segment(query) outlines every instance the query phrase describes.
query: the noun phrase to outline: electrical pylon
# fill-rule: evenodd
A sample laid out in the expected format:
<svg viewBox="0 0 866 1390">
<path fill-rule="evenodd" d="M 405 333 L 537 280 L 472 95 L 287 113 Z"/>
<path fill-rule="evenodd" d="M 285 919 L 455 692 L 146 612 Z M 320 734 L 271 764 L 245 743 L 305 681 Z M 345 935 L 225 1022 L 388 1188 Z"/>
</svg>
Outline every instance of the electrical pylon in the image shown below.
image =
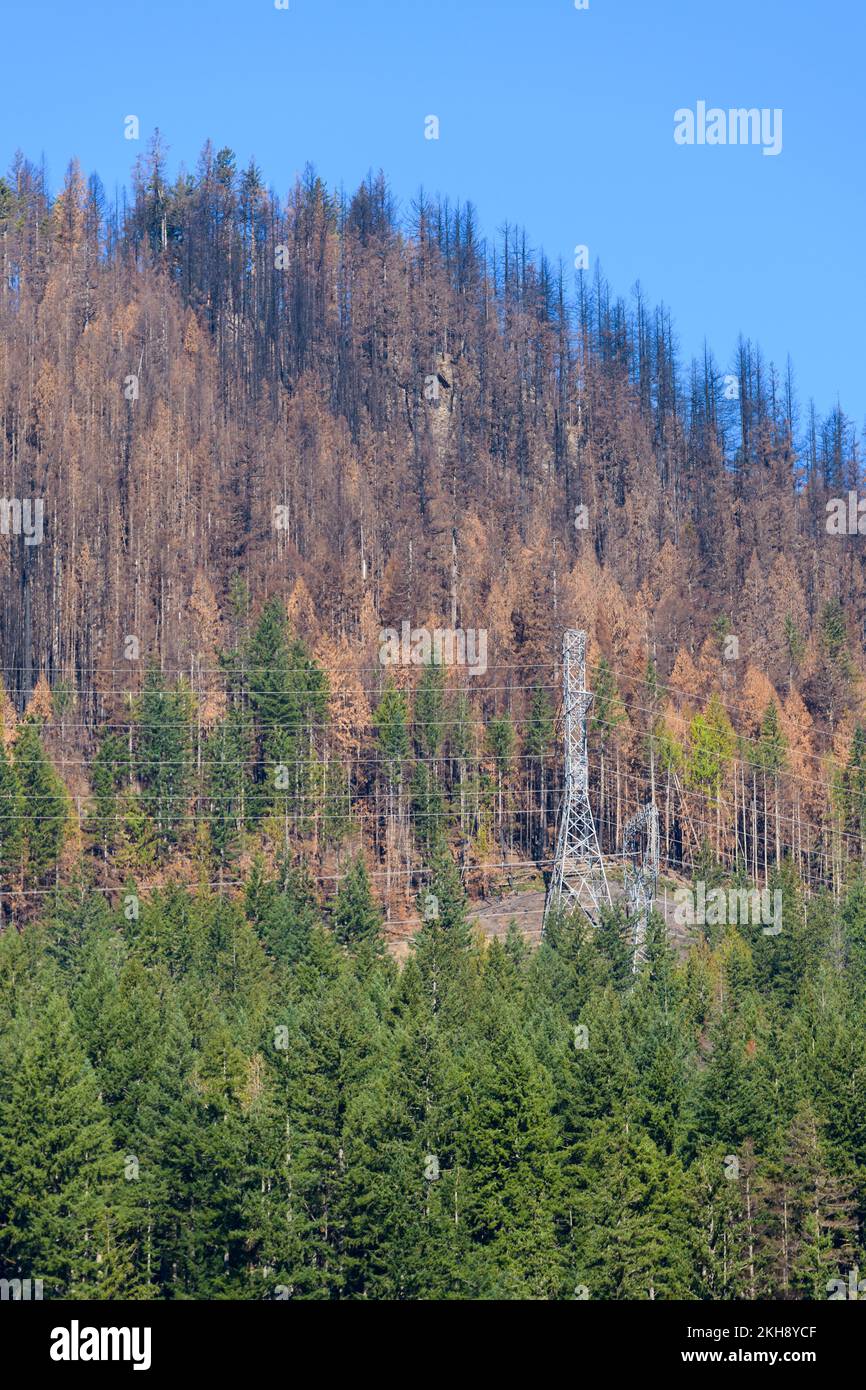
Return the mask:
<svg viewBox="0 0 866 1390">
<path fill-rule="evenodd" d="M 652 801 L 645 805 L 626 823 L 623 833 L 624 885 L 628 918 L 632 925 L 633 957 L 633 968 L 636 972 L 640 963 L 644 959 L 646 935 L 659 875 L 659 821 L 658 810 Z"/>
<path fill-rule="evenodd" d="M 580 908 L 593 925 L 598 925 L 601 908 L 611 906 L 610 894 L 589 800 L 587 737 L 587 716 L 593 697 L 586 687 L 586 631 L 567 629 L 563 639 L 563 665 L 565 781 L 553 870 L 548 889 L 543 920 L 543 931 L 552 911 L 559 908 L 569 911 Z"/>
</svg>

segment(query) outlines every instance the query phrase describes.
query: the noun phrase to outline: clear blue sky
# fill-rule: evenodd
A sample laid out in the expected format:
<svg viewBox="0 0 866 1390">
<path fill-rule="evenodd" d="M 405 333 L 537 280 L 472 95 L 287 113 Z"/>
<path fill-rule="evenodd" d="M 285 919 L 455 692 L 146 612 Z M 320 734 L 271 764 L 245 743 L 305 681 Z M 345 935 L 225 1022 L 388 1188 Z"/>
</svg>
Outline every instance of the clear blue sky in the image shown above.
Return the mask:
<svg viewBox="0 0 866 1390">
<path fill-rule="evenodd" d="M 860 0 L 591 0 L 588 11 L 576 11 L 573 0 L 290 0 L 289 11 L 276 10 L 272 0 L 73 0 L 3 0 L 3 63 L 0 97 L 0 166 L 20 147 L 35 162 L 43 157 L 55 189 L 72 154 L 102 178 L 108 194 L 128 180 L 132 163 L 157 125 L 169 144 L 169 164 L 193 167 L 205 138 L 233 147 L 241 164 L 254 155 L 268 181 L 282 196 L 308 159 L 328 183 L 354 189 L 369 168 L 385 170 L 398 201 L 405 206 L 419 187 L 476 203 L 483 232 L 490 234 L 507 220 L 525 225 L 533 245 L 572 263 L 575 244 L 586 243 L 617 291 L 626 294 L 639 278 L 650 301 L 670 305 L 684 355 L 700 354 L 704 336 L 723 365 L 730 361 L 739 331 L 754 338 L 781 367 L 790 351 L 802 402 L 812 395 L 823 413 L 838 399 L 860 428 L 866 418 L 861 332 L 864 320 L 864 159 L 866 132 L 862 103 L 866 5 Z M 673 141 L 674 111 L 705 99 L 710 106 L 783 108 L 783 152 L 774 159 L 751 147 L 680 147 Z M 141 119 L 141 143 L 123 139 L 123 118 L 132 113 Z M 440 140 L 424 140 L 424 117 L 440 117 Z"/>
</svg>

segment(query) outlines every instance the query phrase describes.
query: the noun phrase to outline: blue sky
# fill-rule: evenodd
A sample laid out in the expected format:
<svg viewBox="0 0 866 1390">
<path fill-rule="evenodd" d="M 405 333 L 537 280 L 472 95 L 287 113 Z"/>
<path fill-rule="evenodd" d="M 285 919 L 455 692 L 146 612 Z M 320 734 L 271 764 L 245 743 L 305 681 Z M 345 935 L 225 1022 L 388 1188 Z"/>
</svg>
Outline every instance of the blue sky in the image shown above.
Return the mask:
<svg viewBox="0 0 866 1390">
<path fill-rule="evenodd" d="M 739 331 L 753 338 L 781 367 L 790 351 L 800 395 L 825 413 L 838 399 L 860 428 L 866 419 L 866 393 L 860 337 L 866 303 L 862 258 L 866 135 L 860 98 L 866 23 L 863 0 L 749 0 L 592 0 L 583 12 L 570 0 L 291 0 L 286 12 L 267 0 L 153 0 L 137 5 L 79 0 L 3 0 L 4 65 L 0 97 L 0 166 L 7 166 L 16 148 L 45 163 L 55 189 L 72 154 L 101 177 L 109 194 L 128 181 L 132 163 L 157 125 L 168 143 L 170 167 L 193 166 L 205 138 L 233 147 L 241 164 L 253 156 L 280 195 L 309 159 L 328 183 L 354 189 L 369 169 L 383 168 L 404 207 L 419 187 L 475 202 L 485 234 L 508 222 L 524 224 L 533 245 L 572 264 L 576 244 L 586 244 L 617 292 L 626 294 L 639 278 L 648 299 L 671 307 L 683 355 L 700 354 L 705 336 L 722 365 L 730 362 Z M 711 106 L 783 109 L 783 150 L 774 158 L 751 146 L 680 147 L 673 140 L 674 112 L 703 100 Z M 123 121 L 131 113 L 141 118 L 141 142 L 124 140 Z M 424 118 L 433 113 L 440 119 L 440 140 L 424 140 Z"/>
</svg>

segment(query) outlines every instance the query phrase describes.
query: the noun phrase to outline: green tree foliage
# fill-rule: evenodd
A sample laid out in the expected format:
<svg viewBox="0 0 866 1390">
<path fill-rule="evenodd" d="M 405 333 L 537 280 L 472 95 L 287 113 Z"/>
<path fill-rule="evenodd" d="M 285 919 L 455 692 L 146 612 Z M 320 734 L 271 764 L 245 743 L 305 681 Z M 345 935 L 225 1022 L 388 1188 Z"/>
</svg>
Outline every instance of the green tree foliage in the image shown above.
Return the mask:
<svg viewBox="0 0 866 1390">
<path fill-rule="evenodd" d="M 683 1299 L 694 1295 L 696 1275 L 692 1236 L 692 1219 L 683 1169 L 678 1157 L 666 1156 L 639 1127 L 619 1116 L 603 1120 L 594 1130 L 581 1165 L 577 1208 L 580 1219 L 575 1245 L 575 1276 L 593 1299 Z"/>
<path fill-rule="evenodd" d="M 597 735 L 599 744 L 602 750 L 614 738 L 617 728 L 626 722 L 627 716 L 618 688 L 614 672 L 606 658 L 602 655 L 593 675 L 593 686 L 594 696 L 591 708 L 590 727 Z"/>
<path fill-rule="evenodd" d="M 563 1263 L 556 1239 L 555 1223 L 561 1171 L 554 1156 L 559 1150 L 559 1134 L 554 1112 L 554 1092 L 550 1075 L 539 1063 L 522 1031 L 517 1011 L 508 1008 L 499 980 L 501 947 L 494 945 L 487 966 L 489 975 L 482 1005 L 484 1021 L 478 1041 L 468 1050 L 464 1081 L 466 1114 L 455 1158 L 465 1174 L 464 1218 L 471 1241 L 485 1251 L 496 1297 L 547 1298 L 559 1293 Z"/>
<path fill-rule="evenodd" d="M 762 772 L 775 777 L 786 765 L 787 743 L 780 723 L 778 707 L 775 701 L 770 701 L 762 718 L 757 751 L 757 764 Z"/>
<path fill-rule="evenodd" d="M 333 919 L 336 938 L 342 944 L 355 947 L 363 943 L 374 945 L 380 940 L 382 921 L 381 912 L 374 900 L 363 855 L 359 853 L 352 862 L 347 874 L 340 884 L 333 907 Z"/>
<path fill-rule="evenodd" d="M 92 833 L 104 856 L 114 849 L 119 833 L 120 820 L 118 802 L 118 793 L 129 780 L 130 764 L 127 741 L 122 735 L 108 730 L 103 734 L 91 764 L 91 781 L 94 799 L 94 811 L 91 819 Z"/>
<path fill-rule="evenodd" d="M 423 668 L 414 700 L 413 719 L 413 735 L 419 756 L 434 760 L 438 759 L 442 751 L 445 735 L 445 676 L 443 666 L 431 663 Z"/>
<path fill-rule="evenodd" d="M 100 1224 L 116 1196 L 120 1169 L 112 1150 L 109 1115 L 98 1089 L 97 1079 L 76 1033 L 68 1004 L 61 994 L 53 993 L 42 999 L 32 1016 L 19 1015 L 2 1048 L 2 1084 L 0 1094 L 0 1264 L 4 1275 L 44 1279 L 46 1289 L 56 1297 L 96 1296 Z"/>
<path fill-rule="evenodd" d="M 716 795 L 724 777 L 735 748 L 735 739 L 729 718 L 720 700 L 714 695 L 703 713 L 696 714 L 689 728 L 689 752 L 688 779 L 691 786 L 710 795 Z"/>
<path fill-rule="evenodd" d="M 327 714 L 328 680 L 301 640 L 290 633 L 284 603 L 275 597 L 266 604 L 246 647 L 245 664 L 250 706 L 254 717 L 255 756 L 253 808 L 256 815 L 275 812 L 302 825 L 311 814 L 310 794 L 317 742 Z"/>
<path fill-rule="evenodd" d="M 252 754 L 252 729 L 247 710 L 239 703 L 232 703 L 225 716 L 210 734 L 205 745 L 208 821 L 214 858 L 221 868 L 229 864 L 239 855 L 247 813 L 247 800 L 249 793 L 249 770 Z"/>
<path fill-rule="evenodd" d="M 168 688 L 162 674 L 156 666 L 149 665 L 138 709 L 138 735 L 135 750 L 134 766 L 141 788 L 141 807 L 153 823 L 158 849 L 164 853 L 176 844 L 188 826 L 188 805 L 192 788 L 192 746 L 191 733 L 192 701 L 188 691 L 180 681 L 174 689 Z"/>
<path fill-rule="evenodd" d="M 20 879 L 24 844 L 24 800 L 17 770 L 6 753 L 3 737 L 2 719 L 0 721 L 0 891 L 6 890 Z"/>
<path fill-rule="evenodd" d="M 409 754 L 408 707 L 406 699 L 390 678 L 385 686 L 381 699 L 374 713 L 374 723 L 378 747 L 389 785 L 396 785 L 402 778 L 403 765 Z"/>
<path fill-rule="evenodd" d="M 848 761 L 844 776 L 844 806 L 847 822 L 858 835 L 862 854 L 866 839 L 866 730 L 858 723 L 855 728 Z"/>
<path fill-rule="evenodd" d="M 74 1298 L 433 1299 L 820 1299 L 864 1263 L 862 1170 L 866 1163 L 866 1068 L 862 1046 L 866 1000 L 863 888 L 855 881 L 843 902 L 803 902 L 791 865 L 781 866 L 782 931 L 769 936 L 752 920 L 730 925 L 717 941 L 674 951 L 659 916 L 650 918 L 643 963 L 634 973 L 615 912 L 595 931 L 578 915 L 554 915 L 537 950 L 511 931 L 504 942 L 474 936 L 457 864 L 443 849 L 419 897 L 422 927 L 400 969 L 381 948 L 380 913 L 359 855 L 324 910 L 303 865 L 254 861 L 241 898 L 171 885 L 139 897 L 131 884 L 117 907 L 79 885 L 58 890 L 22 932 L 0 932 L 0 1278 L 44 1278 L 47 1290 Z"/>
<path fill-rule="evenodd" d="M 487 750 L 493 762 L 494 774 L 493 800 L 496 822 L 501 838 L 504 834 L 505 819 L 510 799 L 509 793 L 516 739 L 513 723 L 509 715 L 505 714 L 492 718 L 488 725 L 486 733 Z"/>
<path fill-rule="evenodd" d="M 33 884 L 39 884 L 57 864 L 63 845 L 70 812 L 70 803 L 64 784 L 54 769 L 44 750 L 36 723 L 26 719 L 19 730 L 15 746 L 15 769 L 23 796 L 24 810 L 22 825 L 26 847 L 27 878 Z"/>
</svg>

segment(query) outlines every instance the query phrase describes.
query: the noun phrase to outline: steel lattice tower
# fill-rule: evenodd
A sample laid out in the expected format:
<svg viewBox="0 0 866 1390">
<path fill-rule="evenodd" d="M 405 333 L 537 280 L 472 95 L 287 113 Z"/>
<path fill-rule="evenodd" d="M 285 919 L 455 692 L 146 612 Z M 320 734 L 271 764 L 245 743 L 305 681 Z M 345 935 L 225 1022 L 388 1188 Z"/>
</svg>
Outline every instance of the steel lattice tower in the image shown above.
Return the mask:
<svg viewBox="0 0 866 1390">
<path fill-rule="evenodd" d="M 552 910 L 561 907 L 569 912 L 579 907 L 593 924 L 597 926 L 601 907 L 612 904 L 589 800 L 587 738 L 587 715 L 593 697 L 586 687 L 586 631 L 567 629 L 563 639 L 563 661 L 565 781 L 553 870 L 545 903 L 544 927 Z"/>
<path fill-rule="evenodd" d="M 633 929 L 633 968 L 635 972 L 644 957 L 646 933 L 659 875 L 659 812 L 652 801 L 645 805 L 626 823 L 623 833 L 624 885 L 628 917 Z"/>
</svg>

